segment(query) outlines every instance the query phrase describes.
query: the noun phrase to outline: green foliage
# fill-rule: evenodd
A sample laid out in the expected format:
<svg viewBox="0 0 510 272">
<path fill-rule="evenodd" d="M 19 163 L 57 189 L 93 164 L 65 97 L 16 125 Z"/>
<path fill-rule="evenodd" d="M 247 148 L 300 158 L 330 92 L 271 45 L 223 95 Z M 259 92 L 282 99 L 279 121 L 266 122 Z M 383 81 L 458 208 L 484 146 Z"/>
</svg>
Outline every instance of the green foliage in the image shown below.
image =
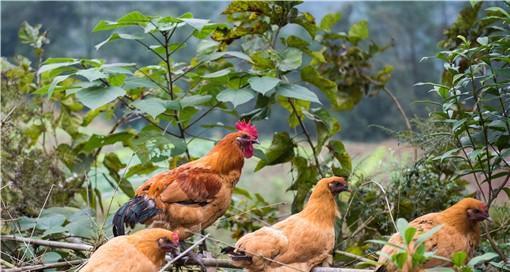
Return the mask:
<svg viewBox="0 0 510 272">
<path fill-rule="evenodd" d="M 195 133 L 201 128 L 223 128 L 231 131 L 232 126 L 206 122 L 208 115 L 231 116 L 225 123 L 232 124 L 230 120 L 247 119 L 257 124 L 274 117 L 271 109 L 279 106 L 287 111 L 288 126 L 281 126 L 274 133 L 271 147 L 257 149 L 258 162 L 256 169 L 291 162 L 293 179 L 289 189 L 297 193 L 292 204 L 294 213 L 301 210 L 309 191 L 320 178 L 335 174 L 348 177 L 352 171 L 351 160 L 341 141 L 334 139 L 341 129 L 340 123 L 324 105 L 333 105 L 335 109 L 349 109 L 359 102 L 367 90 L 384 88 L 391 72 L 389 68 L 373 72 L 371 66 L 372 58 L 384 49 L 372 43 L 365 49 L 365 41 L 368 37 L 367 21 L 361 21 L 350 27 L 347 34 L 332 31 L 341 14 L 329 15 L 318 25 L 313 15 L 298 10 L 299 2 L 256 2 L 234 1 L 223 12 L 232 25 L 213 23 L 186 13 L 179 16 L 150 16 L 138 11 L 132 11 L 115 20 L 100 20 L 92 32 L 108 32 L 110 36 L 96 45 L 96 50 L 103 50 L 113 43 L 121 42 L 138 45 L 154 59 L 150 64 L 128 63 L 109 63 L 101 59 L 73 58 L 47 58 L 35 67 L 26 62 L 13 70 L 19 88 L 24 90 L 22 97 L 33 100 L 44 106 L 40 113 L 28 116 L 28 126 L 23 130 L 29 140 L 24 142 L 23 150 L 51 148 L 52 160 L 35 153 L 28 154 L 58 165 L 58 177 L 70 176 L 73 180 L 58 188 L 68 193 L 65 203 L 92 209 L 90 217 L 109 218 L 112 206 L 104 202 L 103 189 L 109 186 L 126 197 L 133 197 L 135 184 L 159 170 L 173 168 L 196 157 L 187 146 L 198 137 Z M 232 207 L 243 207 L 272 222 L 276 211 L 261 196 L 243 193 L 240 188 L 236 194 L 240 197 Z M 232 209 L 227 213 L 237 220 L 226 220 L 223 226 L 233 230 L 235 237 L 259 227 L 252 219 L 238 214 Z M 20 32 L 20 39 L 39 50 L 47 41 L 39 28 L 26 24 Z M 52 224 L 66 234 L 81 233 L 73 227 L 83 226 L 85 222 L 68 220 L 59 215 Z M 198 41 L 197 52 L 190 58 L 176 57 L 191 39 Z M 291 24 L 299 25 L 308 37 L 284 34 L 284 28 Z M 94 243 L 102 239 L 103 232 L 101 227 L 94 236 L 82 233 L 83 238 Z M 107 128 L 100 131 L 93 130 L 98 122 Z M 48 229 L 36 226 L 38 236 Z M 18 219 L 13 226 L 29 219 Z M 25 69 L 25 73 L 17 74 L 18 69 Z M 288 134 L 292 128 L 297 135 Z M 45 143 L 51 137 L 51 146 Z M 33 207 L 40 210 L 42 204 Z M 38 115 L 45 117 L 36 121 Z"/>
<path fill-rule="evenodd" d="M 388 258 L 400 271 L 419 271 L 420 266 L 424 264 L 428 260 L 432 258 L 443 259 L 442 257 L 434 255 L 434 252 L 427 252 L 425 249 L 425 241 L 434 235 L 438 231 L 441 229 L 442 225 L 439 225 L 425 232 L 417 232 L 417 229 L 409 225 L 409 224 L 404 218 L 399 218 L 396 222 L 397 229 L 400 236 L 400 240 L 402 241 L 402 245 L 391 244 L 389 242 L 377 240 L 371 240 L 367 242 L 385 245 L 396 248 L 397 249 L 393 255 L 384 257 Z"/>
<path fill-rule="evenodd" d="M 431 84 L 434 88 L 430 91 L 436 93 L 441 102 L 441 108 L 432 115 L 434 121 L 444 124 L 448 129 L 454 140 L 454 145 L 432 159 L 446 163 L 456 164 L 458 168 L 456 174 L 460 176 L 472 174 L 479 189 L 483 186 L 488 186 L 487 192 L 481 190 L 482 197 L 489 205 L 503 192 L 506 182 L 496 184 L 495 180 L 499 178 L 508 179 L 510 175 L 507 158 L 510 151 L 510 119 L 508 112 L 510 97 L 507 90 L 509 74 L 508 59 L 504 56 L 509 49 L 508 22 L 510 18 L 507 11 L 501 8 L 492 7 L 485 10 L 485 15 L 477 19 L 480 3 L 474 6 L 475 11 L 469 9 L 461 14 L 452 31 L 476 24 L 479 28 L 471 28 L 468 36 L 457 35 L 458 47 L 439 53 L 437 57 L 445 62 L 445 69 L 442 82 L 438 84 Z"/>
</svg>

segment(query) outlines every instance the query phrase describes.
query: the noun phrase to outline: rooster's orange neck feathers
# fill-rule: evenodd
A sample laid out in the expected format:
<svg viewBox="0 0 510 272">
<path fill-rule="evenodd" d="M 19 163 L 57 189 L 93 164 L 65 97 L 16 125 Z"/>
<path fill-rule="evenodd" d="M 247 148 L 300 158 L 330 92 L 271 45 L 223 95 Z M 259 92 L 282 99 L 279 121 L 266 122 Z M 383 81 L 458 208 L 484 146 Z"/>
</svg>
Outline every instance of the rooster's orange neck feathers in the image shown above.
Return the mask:
<svg viewBox="0 0 510 272">
<path fill-rule="evenodd" d="M 223 139 L 219 141 L 204 159 L 207 159 L 207 163 L 216 171 L 220 173 L 227 174 L 233 170 L 241 170 L 244 164 L 244 157 L 242 152 L 237 142 L 236 138 L 240 136 L 240 133 L 231 133 L 226 135 Z"/>
</svg>

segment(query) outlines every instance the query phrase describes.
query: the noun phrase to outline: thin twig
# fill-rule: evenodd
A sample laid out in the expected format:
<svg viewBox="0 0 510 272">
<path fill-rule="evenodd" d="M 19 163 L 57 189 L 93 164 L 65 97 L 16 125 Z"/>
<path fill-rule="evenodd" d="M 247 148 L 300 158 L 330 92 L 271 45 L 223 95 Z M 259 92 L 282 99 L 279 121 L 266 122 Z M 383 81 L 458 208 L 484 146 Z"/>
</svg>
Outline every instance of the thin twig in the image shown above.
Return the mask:
<svg viewBox="0 0 510 272">
<path fill-rule="evenodd" d="M 297 111 L 293 101 L 290 97 L 288 101 L 292 107 L 293 113 L 296 117 L 298 120 L 299 124 L 302 129 L 304 133 L 308 143 L 312 150 L 316 166 L 321 177 L 323 178 L 325 177 L 321 170 L 319 161 L 318 156 L 316 151 L 309 133 L 306 128 Z"/>
<path fill-rule="evenodd" d="M 396 106 L 405 122 L 406 128 L 410 131 L 412 131 L 412 127 L 408 117 L 400 103 L 398 99 L 388 88 L 384 87 L 383 89 L 386 94 L 390 97 L 395 105 Z M 416 147 L 414 147 L 414 161 L 416 161 L 418 157 L 418 152 Z"/>
<path fill-rule="evenodd" d="M 141 41 L 139 40 L 134 40 L 146 48 L 154 54 L 163 61 L 164 61 L 166 60 L 153 49 L 149 46 Z"/>
<path fill-rule="evenodd" d="M 16 268 L 2 270 L 2 271 L 7 272 L 12 272 L 33 271 L 38 271 L 51 268 L 55 268 L 69 266 L 77 265 L 82 263 L 86 260 L 73 260 L 69 261 L 59 262 L 53 263 L 43 264 L 27 266 Z"/>
<path fill-rule="evenodd" d="M 377 266 L 378 264 L 376 261 L 357 255 L 344 251 L 339 250 L 335 250 L 336 253 L 352 258 L 368 263 L 372 265 Z"/>
<path fill-rule="evenodd" d="M 183 128 L 186 129 L 187 129 L 192 126 L 203 118 L 207 115 L 218 106 L 222 103 L 220 102 L 214 105 L 214 106 L 210 108 L 200 116 L 185 127 Z"/>
<path fill-rule="evenodd" d="M 60 242 L 47 240 L 35 239 L 22 237 L 11 235 L 2 235 L 0 238 L 1 240 L 10 241 L 22 242 L 26 244 L 33 244 L 45 246 L 55 248 L 62 248 L 83 251 L 91 251 L 94 247 L 91 245 L 79 243 Z"/>
</svg>

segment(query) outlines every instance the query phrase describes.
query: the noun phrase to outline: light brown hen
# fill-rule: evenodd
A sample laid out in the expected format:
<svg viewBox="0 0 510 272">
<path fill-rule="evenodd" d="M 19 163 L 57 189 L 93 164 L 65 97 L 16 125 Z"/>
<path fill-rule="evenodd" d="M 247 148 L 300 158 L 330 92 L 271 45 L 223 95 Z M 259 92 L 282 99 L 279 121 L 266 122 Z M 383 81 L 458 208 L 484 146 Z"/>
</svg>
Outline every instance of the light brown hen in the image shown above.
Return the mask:
<svg viewBox="0 0 510 272">
<path fill-rule="evenodd" d="M 482 202 L 472 198 L 465 198 L 442 212 L 427 214 L 417 218 L 410 222 L 410 226 L 417 228 L 417 233 L 415 237 L 430 230 L 436 226 L 443 225 L 435 234 L 425 241 L 425 250 L 428 252 L 435 252 L 435 255 L 447 258 L 451 258 L 454 253 L 460 251 L 465 251 L 471 258 L 479 243 L 480 237 L 480 222 L 489 218 L 488 207 Z M 391 256 L 399 250 L 391 245 L 387 245 L 382 248 L 378 262 L 382 265 L 376 271 L 380 272 L 389 271 L 387 272 L 399 271 L 396 266 L 388 261 L 387 256 Z M 451 264 L 445 260 L 435 259 L 430 259 L 417 270 L 441 266 L 448 266 Z M 402 245 L 402 237 L 397 233 L 390 238 L 388 242 L 395 245 Z M 403 267 L 403 272 L 407 272 L 411 271 L 411 259 Z"/>
<path fill-rule="evenodd" d="M 139 231 L 133 234 L 115 237 L 97 249 L 92 255 L 85 266 L 79 272 L 158 272 L 164 263 L 165 253 L 175 251 L 179 246 L 179 239 L 177 234 L 168 230 L 157 228 L 152 228 Z"/>
<path fill-rule="evenodd" d="M 236 266 L 242 267 L 250 271 L 277 271 L 281 272 L 288 271 L 308 271 L 327 260 L 331 255 L 335 240 L 335 234 L 334 227 L 335 219 L 338 214 L 334 197 L 339 193 L 347 190 L 347 184 L 343 177 L 331 177 L 320 180 L 315 187 L 306 206 L 303 210 L 272 226 L 262 228 L 252 233 L 246 234 L 236 243 L 235 248 L 225 248 L 224 252 L 228 253 Z"/>
</svg>

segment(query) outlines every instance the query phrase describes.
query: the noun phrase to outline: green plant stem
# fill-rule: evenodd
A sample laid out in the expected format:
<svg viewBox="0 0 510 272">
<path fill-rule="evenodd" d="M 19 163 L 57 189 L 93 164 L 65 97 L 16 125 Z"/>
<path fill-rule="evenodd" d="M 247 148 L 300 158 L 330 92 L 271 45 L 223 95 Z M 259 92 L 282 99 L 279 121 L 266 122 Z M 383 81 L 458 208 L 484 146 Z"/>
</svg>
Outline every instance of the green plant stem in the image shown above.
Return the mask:
<svg viewBox="0 0 510 272">
<path fill-rule="evenodd" d="M 461 149 L 464 155 L 466 161 L 471 169 L 475 169 L 471 162 L 471 161 L 458 136 L 454 136 L 457 141 L 457 143 Z M 477 177 L 476 172 L 474 172 L 472 173 L 478 188 L 485 201 L 487 201 L 487 197 L 485 195 L 484 191 L 482 190 L 480 181 L 478 179 L 478 175 Z"/>
<path fill-rule="evenodd" d="M 288 100 L 292 108 L 293 112 L 292 114 L 294 114 L 298 120 L 300 126 L 306 138 L 309 145 L 312 150 L 316 166 L 321 177 L 323 178 L 325 177 L 321 170 L 319 161 L 318 156 L 316 151 L 309 133 L 306 128 L 301 118 L 297 112 L 296 108 L 292 99 L 290 97 Z"/>
<path fill-rule="evenodd" d="M 166 60 L 153 49 L 151 48 L 146 44 L 139 40 L 134 40 L 144 47 L 150 51 L 160 59 L 163 61 L 164 61 Z"/>
<path fill-rule="evenodd" d="M 493 197 L 492 177 L 492 173 L 490 160 L 490 156 L 488 136 L 487 128 L 482 112 L 482 108 L 480 103 L 481 97 L 478 97 L 477 91 L 474 80 L 474 72 L 471 64 L 469 67 L 470 71 L 471 84 L 472 88 L 472 94 L 474 98 L 476 105 L 476 110 L 479 116 L 479 120 L 482 131 L 484 136 L 485 144 L 484 146 L 485 148 L 487 164 L 488 169 L 487 170 L 486 177 L 489 188 L 489 204 Z M 474 150 L 475 148 L 474 141 L 472 143 Z M 481 159 L 479 159 L 481 166 L 482 164 Z M 469 132 L 469 130 L 467 127 L 466 131 Z M 483 166 L 482 169 L 483 171 Z"/>
<path fill-rule="evenodd" d="M 166 65 L 167 71 L 167 77 L 166 77 L 169 93 L 170 96 L 173 101 L 174 99 L 173 84 L 171 67 L 170 62 L 170 54 L 168 49 L 168 45 L 171 37 L 175 31 L 176 27 L 174 27 L 174 28 L 170 34 L 168 36 L 168 32 L 162 32 L 163 37 L 164 35 L 165 51 L 165 57 L 164 61 Z M 176 110 L 175 112 L 175 120 L 177 124 L 179 130 L 180 136 L 179 136 L 185 143 L 186 141 L 185 130 L 179 118 L 178 112 Z M 190 162 L 191 158 L 187 145 L 186 144 L 185 152 L 188 162 L 189 160 Z"/>
</svg>

